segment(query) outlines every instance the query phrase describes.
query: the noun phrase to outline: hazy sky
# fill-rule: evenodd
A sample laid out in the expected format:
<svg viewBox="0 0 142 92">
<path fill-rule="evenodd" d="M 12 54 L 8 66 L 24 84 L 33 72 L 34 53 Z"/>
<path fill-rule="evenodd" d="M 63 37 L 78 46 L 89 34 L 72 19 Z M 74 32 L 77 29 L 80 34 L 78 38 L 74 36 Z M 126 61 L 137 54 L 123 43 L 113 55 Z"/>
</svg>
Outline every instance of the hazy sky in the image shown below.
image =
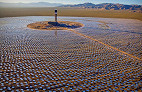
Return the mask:
<svg viewBox="0 0 142 92">
<path fill-rule="evenodd" d="M 56 3 L 71 4 L 76 4 L 88 2 L 95 3 L 95 4 L 102 3 L 113 3 L 128 4 L 141 4 L 142 6 L 142 0 L 0 0 L 0 2 L 15 3 L 19 3 L 20 2 L 24 3 L 37 2 L 45 2 Z"/>
</svg>

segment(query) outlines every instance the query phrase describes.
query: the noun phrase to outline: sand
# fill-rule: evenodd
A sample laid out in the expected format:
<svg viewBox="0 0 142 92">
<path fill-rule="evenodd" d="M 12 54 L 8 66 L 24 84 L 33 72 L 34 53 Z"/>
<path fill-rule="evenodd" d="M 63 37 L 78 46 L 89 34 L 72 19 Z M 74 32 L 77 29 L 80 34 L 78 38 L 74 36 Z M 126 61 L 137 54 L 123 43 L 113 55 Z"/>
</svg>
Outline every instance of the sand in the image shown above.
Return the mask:
<svg viewBox="0 0 142 92">
<path fill-rule="evenodd" d="M 27 25 L 27 27 L 34 29 L 45 30 L 62 30 L 73 29 L 78 28 L 83 26 L 84 25 L 78 22 L 63 21 L 54 22 L 52 21 L 42 21 L 40 22 L 32 23 Z"/>
</svg>

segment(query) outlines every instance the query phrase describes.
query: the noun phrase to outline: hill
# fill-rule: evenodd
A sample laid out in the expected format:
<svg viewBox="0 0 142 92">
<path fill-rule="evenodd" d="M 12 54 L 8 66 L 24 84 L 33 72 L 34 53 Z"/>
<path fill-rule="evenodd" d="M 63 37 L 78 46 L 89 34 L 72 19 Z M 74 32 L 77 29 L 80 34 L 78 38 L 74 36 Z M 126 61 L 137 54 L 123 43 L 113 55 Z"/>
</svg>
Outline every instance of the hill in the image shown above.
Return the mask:
<svg viewBox="0 0 142 92">
<path fill-rule="evenodd" d="M 59 7 L 73 7 L 84 8 L 88 8 L 99 9 L 112 10 L 138 10 L 142 11 L 142 5 L 129 5 L 119 4 L 107 3 L 97 4 L 89 3 L 85 3 L 83 4 L 69 5 L 63 5 Z"/>
<path fill-rule="evenodd" d="M 64 4 L 56 3 L 52 3 L 44 2 L 30 3 L 6 3 L 0 2 L 0 7 L 53 7 L 62 6 Z"/>
</svg>

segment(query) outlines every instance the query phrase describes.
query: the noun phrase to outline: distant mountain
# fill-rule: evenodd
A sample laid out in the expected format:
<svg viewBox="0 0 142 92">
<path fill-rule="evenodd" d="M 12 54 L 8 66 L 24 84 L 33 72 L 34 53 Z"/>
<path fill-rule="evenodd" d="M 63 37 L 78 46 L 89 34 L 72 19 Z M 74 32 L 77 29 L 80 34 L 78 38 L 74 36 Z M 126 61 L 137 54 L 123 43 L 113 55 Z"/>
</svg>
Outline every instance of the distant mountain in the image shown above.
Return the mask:
<svg viewBox="0 0 142 92">
<path fill-rule="evenodd" d="M 119 4 L 107 3 L 97 4 L 89 3 L 85 3 L 83 4 L 69 5 L 63 5 L 59 7 L 72 7 L 85 8 L 90 8 L 99 9 L 112 10 L 141 10 L 142 12 L 142 5 L 129 5 Z"/>
<path fill-rule="evenodd" d="M 52 3 L 44 2 L 30 3 L 6 3 L 0 2 L 0 7 L 53 7 L 62 6 L 64 4 L 56 3 Z"/>
</svg>

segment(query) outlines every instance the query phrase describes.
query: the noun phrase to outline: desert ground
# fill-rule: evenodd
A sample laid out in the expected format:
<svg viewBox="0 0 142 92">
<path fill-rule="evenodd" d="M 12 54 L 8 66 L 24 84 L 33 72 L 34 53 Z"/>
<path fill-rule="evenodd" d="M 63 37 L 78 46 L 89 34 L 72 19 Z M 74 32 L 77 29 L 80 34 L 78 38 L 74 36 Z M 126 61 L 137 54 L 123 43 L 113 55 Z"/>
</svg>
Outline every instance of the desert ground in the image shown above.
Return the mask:
<svg viewBox="0 0 142 92">
<path fill-rule="evenodd" d="M 42 91 L 40 92 L 49 91 L 61 91 L 65 92 L 76 91 L 92 92 L 97 91 L 111 91 L 116 92 L 123 91 L 127 92 L 142 91 L 142 82 L 141 78 L 142 72 L 142 49 L 141 45 L 142 41 L 142 21 L 134 19 L 107 18 L 76 17 L 58 17 L 58 21 L 69 21 L 82 23 L 84 26 L 75 29 L 67 30 L 42 30 L 32 29 L 27 27 L 28 24 L 34 23 L 42 21 L 54 21 L 54 16 L 27 16 L 23 17 L 10 17 L 0 18 L 0 36 L 1 60 L 0 65 L 1 69 L 0 74 L 0 91 L 4 92 L 11 91 Z"/>
<path fill-rule="evenodd" d="M 0 18 L 7 17 L 11 17 L 28 16 L 53 16 L 55 8 L 56 9 L 58 10 L 58 16 L 62 16 L 83 17 L 93 17 L 110 18 L 116 18 L 133 19 L 137 19 L 142 21 L 142 13 L 135 12 L 132 10 L 105 10 L 89 9 L 75 8 L 71 8 L 55 7 L 46 7 L 41 8 L 37 7 L 32 8 L 26 7 L 28 8 L 6 8 L 0 7 Z"/>
</svg>

